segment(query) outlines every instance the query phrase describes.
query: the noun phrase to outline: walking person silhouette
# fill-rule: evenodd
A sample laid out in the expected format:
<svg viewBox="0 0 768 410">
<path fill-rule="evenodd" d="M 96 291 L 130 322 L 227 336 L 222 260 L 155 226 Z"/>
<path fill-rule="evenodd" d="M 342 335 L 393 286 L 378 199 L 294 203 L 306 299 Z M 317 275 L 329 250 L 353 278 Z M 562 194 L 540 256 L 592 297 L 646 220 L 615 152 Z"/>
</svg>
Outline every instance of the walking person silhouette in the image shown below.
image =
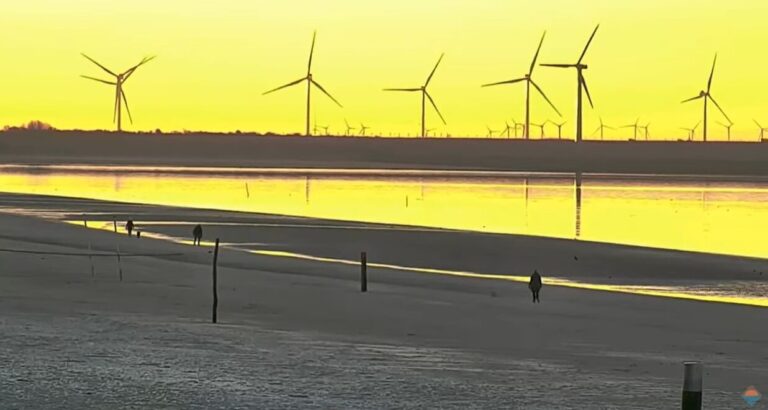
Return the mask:
<svg viewBox="0 0 768 410">
<path fill-rule="evenodd" d="M 202 225 L 198 224 L 193 228 L 193 244 L 197 246 L 199 246 L 203 235 Z"/>
<path fill-rule="evenodd" d="M 535 270 L 533 274 L 531 275 L 529 283 L 529 289 L 531 290 L 533 298 L 533 303 L 540 303 L 539 293 L 543 285 L 541 275 Z"/>
</svg>

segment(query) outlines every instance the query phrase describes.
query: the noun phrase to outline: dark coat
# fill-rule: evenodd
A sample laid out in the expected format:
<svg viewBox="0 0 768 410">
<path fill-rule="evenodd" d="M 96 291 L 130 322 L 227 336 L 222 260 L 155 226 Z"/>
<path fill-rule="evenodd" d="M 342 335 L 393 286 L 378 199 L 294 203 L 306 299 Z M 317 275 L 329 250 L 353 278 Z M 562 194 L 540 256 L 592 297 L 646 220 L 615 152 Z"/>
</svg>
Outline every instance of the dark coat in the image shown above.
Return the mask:
<svg viewBox="0 0 768 410">
<path fill-rule="evenodd" d="M 199 225 L 199 224 L 195 226 L 193 230 L 193 237 L 196 238 L 202 238 L 203 232 L 201 225 Z"/>
<path fill-rule="evenodd" d="M 542 287 L 542 279 L 539 273 L 535 271 L 531 276 L 530 279 L 529 284 L 529 288 L 533 291 L 539 291 Z"/>
</svg>

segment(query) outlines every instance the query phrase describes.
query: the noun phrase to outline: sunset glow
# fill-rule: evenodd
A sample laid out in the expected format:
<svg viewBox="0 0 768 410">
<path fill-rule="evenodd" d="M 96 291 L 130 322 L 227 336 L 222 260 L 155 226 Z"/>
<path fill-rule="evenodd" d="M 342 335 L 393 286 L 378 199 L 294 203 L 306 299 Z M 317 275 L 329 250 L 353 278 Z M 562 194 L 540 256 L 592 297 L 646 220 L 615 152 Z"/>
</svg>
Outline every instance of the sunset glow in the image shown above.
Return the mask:
<svg viewBox="0 0 768 410">
<path fill-rule="evenodd" d="M 529 2 L 501 0 L 441 0 L 366 2 L 351 0 L 309 1 L 230 0 L 221 2 L 137 0 L 125 5 L 92 0 L 33 0 L 4 5 L 0 25 L 0 51 L 5 57 L 0 67 L 0 125 L 22 123 L 36 118 L 66 129 L 112 129 L 113 89 L 81 78 L 81 74 L 99 77 L 103 72 L 80 56 L 83 51 L 113 70 L 125 70 L 149 54 L 159 57 L 139 70 L 124 86 L 136 123 L 123 122 L 126 130 L 182 130 L 303 132 L 305 88 L 297 87 L 262 97 L 264 91 L 303 76 L 313 30 L 318 32 L 313 74 L 344 106 L 343 110 L 318 93 L 313 96 L 313 122 L 343 134 L 344 118 L 357 128 L 363 122 L 377 135 L 419 133 L 420 97 L 381 92 L 384 87 L 419 86 L 442 52 L 446 55 L 429 89 L 449 125 L 443 126 L 433 111 L 427 110 L 427 128 L 455 136 L 485 136 L 487 125 L 499 131 L 507 120 L 523 120 L 524 88 L 522 84 L 482 89 L 480 84 L 521 77 L 526 71 L 543 30 L 548 32 L 539 61 L 559 63 L 576 60 L 595 23 L 602 26 L 584 62 L 590 66 L 586 74 L 596 109 L 585 108 L 585 136 L 592 136 L 601 116 L 611 126 L 651 122 L 651 139 L 677 139 L 687 135 L 680 127 L 693 127 L 702 116 L 700 103 L 680 104 L 704 88 L 714 53 L 720 53 L 712 92 L 735 123 L 733 138 L 754 141 L 759 134 L 753 118 L 768 124 L 764 101 L 768 93 L 767 56 L 755 49 L 768 41 L 768 4 L 761 0 L 701 1 L 664 0 L 632 1 L 595 0 L 587 2 L 556 0 Z M 575 100 L 575 72 L 537 66 L 537 80 L 563 114 L 565 136 L 573 135 Z M 532 96 L 532 123 L 559 119 L 540 97 Z M 715 121 L 725 121 L 711 106 L 710 140 L 725 139 L 725 130 Z M 624 139 L 632 135 L 631 128 L 607 131 L 607 138 Z M 547 134 L 556 136 L 556 128 L 550 125 Z"/>
</svg>

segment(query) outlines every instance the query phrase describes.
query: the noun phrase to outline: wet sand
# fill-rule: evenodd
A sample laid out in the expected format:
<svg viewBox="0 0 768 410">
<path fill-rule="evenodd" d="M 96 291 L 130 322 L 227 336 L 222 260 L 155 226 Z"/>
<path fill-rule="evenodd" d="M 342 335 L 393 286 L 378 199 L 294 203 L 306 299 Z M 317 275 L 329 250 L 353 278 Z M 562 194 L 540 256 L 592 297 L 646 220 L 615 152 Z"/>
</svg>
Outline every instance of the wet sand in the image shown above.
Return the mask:
<svg viewBox="0 0 768 410">
<path fill-rule="evenodd" d="M 56 256 L 0 252 L 0 360 L 10 364 L 0 369 L 0 407 L 72 407 L 87 408 L 156 407 L 383 408 L 402 407 L 555 409 L 562 408 L 672 408 L 679 405 L 683 359 L 705 361 L 705 405 L 709 408 L 735 408 L 742 405 L 740 391 L 768 377 L 768 359 L 763 348 L 768 339 L 762 308 L 544 286 L 541 305 L 532 305 L 525 284 L 441 276 L 372 268 L 369 294 L 359 294 L 358 267 L 251 254 L 224 248 L 220 260 L 220 325 L 210 325 L 210 249 L 142 238 L 28 217 L 0 214 L 0 248 L 82 253 L 91 245 L 95 252 L 152 253 L 166 256 L 123 258 L 124 282 L 119 283 L 115 255 L 94 257 L 95 277 L 92 281 L 88 257 Z M 111 215 L 131 214 L 142 223 L 158 219 L 242 221 L 273 225 L 253 230 L 231 225 L 206 228 L 206 237 L 248 237 L 266 247 L 328 252 L 332 247 L 355 258 L 362 242 L 369 247 L 373 259 L 416 258 L 419 242 L 469 265 L 496 258 L 501 249 L 510 249 L 508 271 L 526 271 L 534 260 L 583 275 L 596 269 L 577 270 L 578 264 L 567 254 L 579 246 L 593 265 L 642 277 L 656 264 L 673 263 L 676 278 L 726 278 L 730 270 L 748 276 L 735 259 L 680 253 L 677 260 L 667 252 L 621 252 L 622 247 L 518 237 L 484 256 L 476 249 L 461 254 L 453 243 L 492 245 L 494 235 L 398 229 L 375 230 L 363 225 L 270 216 L 104 203 L 71 199 L 47 200 L 22 196 L 3 196 L 2 207 L 35 208 L 49 212 L 101 212 Z M 360 229 L 317 228 L 324 225 L 349 225 Z M 554 246 L 568 256 L 561 259 L 551 257 Z M 437 251 L 430 256 L 434 263 L 442 259 Z"/>
<path fill-rule="evenodd" d="M 563 140 L 530 141 L 498 139 L 376 138 L 313 137 L 190 133 L 186 134 L 121 134 L 101 132 L 0 132 L 0 164 L 65 164 L 210 167 L 316 168 L 504 171 L 543 172 L 581 172 L 604 173 L 749 176 L 768 176 L 768 144 L 753 143 L 641 142 L 620 141 L 610 142 L 590 141 L 578 144 Z"/>
</svg>

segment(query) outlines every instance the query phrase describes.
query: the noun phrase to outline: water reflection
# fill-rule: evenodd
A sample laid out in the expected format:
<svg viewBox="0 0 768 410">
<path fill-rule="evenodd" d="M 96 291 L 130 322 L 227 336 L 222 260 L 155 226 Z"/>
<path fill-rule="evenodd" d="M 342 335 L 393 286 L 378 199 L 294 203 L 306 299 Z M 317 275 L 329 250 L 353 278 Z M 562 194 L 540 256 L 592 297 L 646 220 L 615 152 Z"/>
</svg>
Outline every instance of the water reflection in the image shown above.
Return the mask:
<svg viewBox="0 0 768 410">
<path fill-rule="evenodd" d="M 578 238 L 580 237 L 581 229 L 581 217 L 582 195 L 582 173 L 580 172 L 575 175 L 575 237 Z"/>
<path fill-rule="evenodd" d="M 499 233 L 513 233 L 759 257 L 768 255 L 768 242 L 761 239 L 768 226 L 768 182 L 712 182 L 630 178 L 613 178 L 589 175 L 518 175 L 462 178 L 454 174 L 447 175 L 380 177 L 357 175 L 344 176 L 342 170 L 333 175 L 305 174 L 260 175 L 235 173 L 212 175 L 204 174 L 115 172 L 104 168 L 97 172 L 7 170 L 0 171 L 0 191 L 8 192 L 66 196 L 137 203 L 268 213 L 391 224 L 422 226 Z"/>
</svg>

